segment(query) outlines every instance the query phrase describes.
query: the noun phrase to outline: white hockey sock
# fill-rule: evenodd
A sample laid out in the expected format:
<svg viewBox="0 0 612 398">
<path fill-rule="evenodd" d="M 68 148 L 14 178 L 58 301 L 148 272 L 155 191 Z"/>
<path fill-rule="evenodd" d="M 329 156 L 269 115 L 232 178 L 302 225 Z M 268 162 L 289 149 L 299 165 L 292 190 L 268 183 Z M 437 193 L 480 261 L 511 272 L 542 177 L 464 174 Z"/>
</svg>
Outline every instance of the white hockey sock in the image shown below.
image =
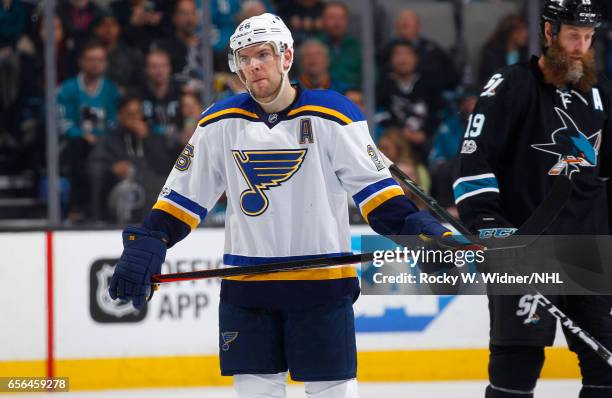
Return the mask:
<svg viewBox="0 0 612 398">
<path fill-rule="evenodd" d="M 234 386 L 239 398 L 286 398 L 286 388 L 287 372 L 281 372 L 283 373 L 271 374 L 242 374 L 233 376 L 234 382 Z"/>
<path fill-rule="evenodd" d="M 347 380 L 331 381 L 309 382 L 305 382 L 305 390 L 307 398 L 359 398 L 356 379 L 351 379 Z"/>
</svg>

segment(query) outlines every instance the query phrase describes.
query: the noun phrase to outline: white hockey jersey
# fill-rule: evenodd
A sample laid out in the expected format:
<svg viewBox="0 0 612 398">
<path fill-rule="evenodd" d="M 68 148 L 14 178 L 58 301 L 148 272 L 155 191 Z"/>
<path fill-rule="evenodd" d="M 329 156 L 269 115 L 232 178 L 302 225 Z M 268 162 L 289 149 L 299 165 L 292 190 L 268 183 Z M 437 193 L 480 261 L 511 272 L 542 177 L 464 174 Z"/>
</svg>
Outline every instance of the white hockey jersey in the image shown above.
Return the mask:
<svg viewBox="0 0 612 398">
<path fill-rule="evenodd" d="M 346 255 L 351 253 L 347 195 L 351 196 L 366 220 L 371 212 L 386 201 L 404 193 L 382 162 L 371 138 L 363 115 L 351 101 L 336 92 L 324 90 L 299 90 L 297 98 L 289 108 L 279 114 L 266 114 L 247 93 L 220 101 L 204 112 L 195 133 L 177 161 L 154 207 L 195 228 L 225 191 L 227 197 L 226 230 L 224 264 L 231 266 L 245 266 L 278 261 Z M 263 286 L 257 283 L 263 294 L 270 293 L 271 282 L 328 282 L 319 286 L 329 290 L 334 280 L 344 285 L 338 289 L 345 293 L 356 288 L 356 272 L 353 266 L 335 267 L 228 278 L 221 294 L 235 298 L 244 294 L 244 282 L 253 288 L 255 282 L 266 282 Z M 235 286 L 241 293 L 233 294 L 229 285 Z"/>
</svg>

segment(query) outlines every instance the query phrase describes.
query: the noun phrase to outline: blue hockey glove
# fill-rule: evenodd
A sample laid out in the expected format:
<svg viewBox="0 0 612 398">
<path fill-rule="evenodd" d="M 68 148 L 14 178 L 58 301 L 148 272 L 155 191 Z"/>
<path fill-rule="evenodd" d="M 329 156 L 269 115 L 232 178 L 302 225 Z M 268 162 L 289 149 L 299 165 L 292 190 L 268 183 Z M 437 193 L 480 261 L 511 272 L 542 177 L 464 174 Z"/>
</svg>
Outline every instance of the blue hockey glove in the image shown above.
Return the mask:
<svg viewBox="0 0 612 398">
<path fill-rule="evenodd" d="M 402 228 L 401 235 L 414 235 L 437 236 L 441 236 L 452 233 L 448 229 L 443 226 L 428 212 L 423 210 L 411 214 L 405 218 L 404 224 Z"/>
<path fill-rule="evenodd" d="M 122 233 L 124 250 L 115 268 L 109 287 L 109 294 L 112 299 L 132 300 L 134 307 L 138 309 L 142 308 L 145 304 L 148 293 L 151 289 L 151 276 L 160 273 L 162 265 L 165 259 L 167 235 L 161 232 L 151 231 L 144 228 L 129 226 Z"/>
</svg>

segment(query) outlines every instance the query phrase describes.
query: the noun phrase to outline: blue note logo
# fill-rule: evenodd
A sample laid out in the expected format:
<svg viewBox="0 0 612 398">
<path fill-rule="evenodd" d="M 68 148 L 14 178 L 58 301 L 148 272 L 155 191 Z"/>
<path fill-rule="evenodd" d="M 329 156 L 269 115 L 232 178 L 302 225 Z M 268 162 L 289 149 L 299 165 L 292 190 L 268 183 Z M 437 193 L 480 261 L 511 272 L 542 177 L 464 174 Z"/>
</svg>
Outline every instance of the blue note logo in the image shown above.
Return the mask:
<svg viewBox="0 0 612 398">
<path fill-rule="evenodd" d="M 270 204 L 265 192 L 271 188 L 280 186 L 284 182 L 288 180 L 298 171 L 302 164 L 307 153 L 307 149 L 294 149 L 292 150 L 246 150 L 242 151 L 236 150 L 232 151 L 233 157 L 249 188 L 245 190 L 241 193 L 240 202 L 242 211 L 249 216 L 258 216 L 264 213 Z"/>
<path fill-rule="evenodd" d="M 240 332 L 223 332 L 222 331 L 221 336 L 223 343 L 221 347 L 223 351 L 228 351 L 230 347 L 229 346 L 230 343 L 234 341 L 238 337 L 239 333 Z"/>
</svg>

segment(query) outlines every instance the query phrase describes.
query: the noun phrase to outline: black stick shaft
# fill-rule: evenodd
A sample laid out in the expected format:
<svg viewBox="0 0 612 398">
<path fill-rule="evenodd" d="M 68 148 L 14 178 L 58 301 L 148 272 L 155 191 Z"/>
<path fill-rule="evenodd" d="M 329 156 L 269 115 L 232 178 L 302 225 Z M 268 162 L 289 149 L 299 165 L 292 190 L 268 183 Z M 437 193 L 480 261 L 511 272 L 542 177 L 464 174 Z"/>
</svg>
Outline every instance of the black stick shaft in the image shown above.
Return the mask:
<svg viewBox="0 0 612 398">
<path fill-rule="evenodd" d="M 281 262 L 262 264 L 251 266 L 232 267 L 179 273 L 153 275 L 152 279 L 152 283 L 163 283 L 192 280 L 196 279 L 219 278 L 234 276 L 241 276 L 300 269 L 304 269 L 344 265 L 371 261 L 373 258 L 373 253 L 364 253 L 362 254 L 350 255 L 326 258 L 310 259 Z"/>
<path fill-rule="evenodd" d="M 463 235 L 468 239 L 470 235 L 469 230 L 457 220 L 433 198 L 426 193 L 409 177 L 394 164 L 390 164 L 389 168 L 392 174 L 403 182 L 410 190 L 414 194 L 428 206 L 433 212 Z"/>
</svg>

